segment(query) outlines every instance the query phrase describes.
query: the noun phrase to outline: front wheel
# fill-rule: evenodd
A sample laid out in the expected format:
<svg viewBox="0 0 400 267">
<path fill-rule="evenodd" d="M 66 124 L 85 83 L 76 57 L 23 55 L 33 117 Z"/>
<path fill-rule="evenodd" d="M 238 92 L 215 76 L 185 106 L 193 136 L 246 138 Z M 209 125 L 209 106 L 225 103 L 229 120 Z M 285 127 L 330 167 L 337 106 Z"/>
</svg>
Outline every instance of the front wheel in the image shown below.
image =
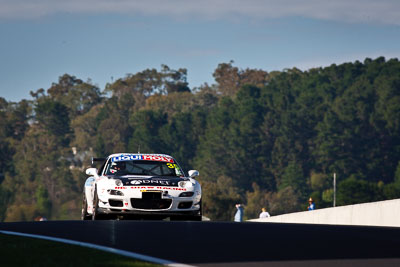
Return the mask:
<svg viewBox="0 0 400 267">
<path fill-rule="evenodd" d="M 91 214 L 90 216 L 87 212 L 88 207 L 86 195 L 84 190 L 83 194 L 82 209 L 81 216 L 81 220 L 90 220 L 91 218 Z"/>
<path fill-rule="evenodd" d="M 97 193 L 97 188 L 95 188 L 93 200 L 93 207 L 92 216 L 92 220 L 99 220 L 99 215 L 98 211 L 99 201 Z"/>
<path fill-rule="evenodd" d="M 187 219 L 190 221 L 202 221 L 202 216 L 196 215 L 198 216 L 191 216 Z"/>
<path fill-rule="evenodd" d="M 202 217 L 202 198 L 199 203 L 200 207 L 199 212 L 200 217 Z"/>
</svg>

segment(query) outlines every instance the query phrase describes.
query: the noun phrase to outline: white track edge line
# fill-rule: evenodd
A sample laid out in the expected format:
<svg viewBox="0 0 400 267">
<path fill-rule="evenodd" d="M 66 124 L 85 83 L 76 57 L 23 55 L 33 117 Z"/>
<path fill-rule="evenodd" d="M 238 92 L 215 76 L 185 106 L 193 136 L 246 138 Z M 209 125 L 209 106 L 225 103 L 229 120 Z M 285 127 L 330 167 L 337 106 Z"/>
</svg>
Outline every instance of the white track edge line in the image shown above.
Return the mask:
<svg viewBox="0 0 400 267">
<path fill-rule="evenodd" d="M 48 236 L 40 235 L 9 231 L 0 230 L 0 233 L 19 236 L 35 238 L 41 239 L 58 242 L 90 248 L 104 251 L 128 257 L 162 265 L 174 267 L 195 267 L 192 265 L 183 264 L 162 259 L 154 257 L 132 252 L 124 250 L 117 249 L 110 247 L 103 246 L 85 242 L 76 241 L 68 239 L 52 237 Z"/>
</svg>

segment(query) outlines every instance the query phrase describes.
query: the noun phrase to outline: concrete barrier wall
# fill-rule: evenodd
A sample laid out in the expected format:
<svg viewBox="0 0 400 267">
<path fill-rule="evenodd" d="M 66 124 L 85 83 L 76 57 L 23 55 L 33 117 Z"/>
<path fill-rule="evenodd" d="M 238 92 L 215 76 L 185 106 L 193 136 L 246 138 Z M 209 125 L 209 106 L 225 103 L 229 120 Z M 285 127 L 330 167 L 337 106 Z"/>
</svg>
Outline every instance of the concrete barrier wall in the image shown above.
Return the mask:
<svg viewBox="0 0 400 267">
<path fill-rule="evenodd" d="M 248 221 L 261 222 L 272 222 L 295 223 L 333 224 L 336 225 L 359 225 L 382 226 L 393 226 L 400 227 L 400 199 L 394 199 L 396 200 L 391 200 L 353 205 L 331 208 L 319 209 L 312 211 L 307 211 L 295 213 L 273 216 L 269 218 L 257 219 L 253 219 Z"/>
</svg>

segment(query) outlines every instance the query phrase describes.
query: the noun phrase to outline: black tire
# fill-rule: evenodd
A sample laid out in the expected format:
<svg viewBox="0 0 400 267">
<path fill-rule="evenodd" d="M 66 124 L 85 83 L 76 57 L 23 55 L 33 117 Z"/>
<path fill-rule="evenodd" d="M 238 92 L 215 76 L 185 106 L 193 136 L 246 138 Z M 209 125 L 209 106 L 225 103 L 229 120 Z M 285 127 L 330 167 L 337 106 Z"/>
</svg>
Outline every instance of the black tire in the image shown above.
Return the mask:
<svg viewBox="0 0 400 267">
<path fill-rule="evenodd" d="M 170 221 L 184 221 L 188 220 L 188 217 L 186 216 L 178 215 L 176 216 L 170 216 Z"/>
<path fill-rule="evenodd" d="M 190 216 L 188 219 L 188 221 L 202 221 L 202 216 L 197 215 L 195 216 Z"/>
<path fill-rule="evenodd" d="M 170 219 L 172 221 L 202 221 L 202 201 L 201 199 L 199 203 L 200 207 L 199 211 L 197 215 L 191 215 L 181 216 L 183 215 L 171 216 Z"/>
<path fill-rule="evenodd" d="M 200 205 L 200 209 L 199 210 L 198 215 L 194 215 L 189 217 L 189 220 L 194 221 L 202 221 L 202 200 L 200 200 L 199 205 Z"/>
<path fill-rule="evenodd" d="M 99 220 L 99 216 L 100 218 L 98 211 L 98 207 L 99 201 L 97 193 L 97 187 L 96 187 L 94 192 L 93 207 L 92 216 L 92 220 Z"/>
<path fill-rule="evenodd" d="M 200 205 L 199 214 L 201 218 L 202 216 L 202 198 L 200 201 Z"/>
<path fill-rule="evenodd" d="M 83 193 L 82 209 L 81 216 L 81 220 L 90 220 L 91 218 L 91 214 L 90 216 L 87 212 L 88 205 L 87 204 L 87 199 L 85 194 L 85 190 Z"/>
</svg>

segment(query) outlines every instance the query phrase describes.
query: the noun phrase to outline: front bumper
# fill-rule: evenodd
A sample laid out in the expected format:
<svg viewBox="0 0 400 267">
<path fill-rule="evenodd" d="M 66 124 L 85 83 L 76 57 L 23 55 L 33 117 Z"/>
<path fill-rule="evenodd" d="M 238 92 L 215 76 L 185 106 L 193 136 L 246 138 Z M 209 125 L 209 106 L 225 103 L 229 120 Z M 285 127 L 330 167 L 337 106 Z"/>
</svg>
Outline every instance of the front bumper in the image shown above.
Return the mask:
<svg viewBox="0 0 400 267">
<path fill-rule="evenodd" d="M 192 216 L 201 215 L 201 193 L 196 193 L 196 191 L 192 197 L 178 197 L 183 191 L 171 190 L 149 190 L 146 188 L 139 190 L 134 190 L 131 188 L 114 188 L 120 190 L 123 194 L 123 196 L 112 195 L 105 193 L 99 195 L 99 207 L 98 212 L 104 214 L 127 215 L 138 215 L 142 216 L 149 215 L 162 216 L 166 217 L 175 216 Z M 155 192 L 154 196 L 148 192 Z M 102 190 L 102 192 L 107 192 L 107 190 Z"/>
<path fill-rule="evenodd" d="M 136 215 L 142 217 L 152 216 L 169 217 L 174 216 L 172 217 L 179 216 L 201 216 L 200 211 L 201 210 L 180 211 L 153 211 L 131 210 L 123 210 L 104 208 L 99 208 L 98 211 L 102 214 L 115 215 L 119 215 L 123 216 L 128 215 Z"/>
</svg>

